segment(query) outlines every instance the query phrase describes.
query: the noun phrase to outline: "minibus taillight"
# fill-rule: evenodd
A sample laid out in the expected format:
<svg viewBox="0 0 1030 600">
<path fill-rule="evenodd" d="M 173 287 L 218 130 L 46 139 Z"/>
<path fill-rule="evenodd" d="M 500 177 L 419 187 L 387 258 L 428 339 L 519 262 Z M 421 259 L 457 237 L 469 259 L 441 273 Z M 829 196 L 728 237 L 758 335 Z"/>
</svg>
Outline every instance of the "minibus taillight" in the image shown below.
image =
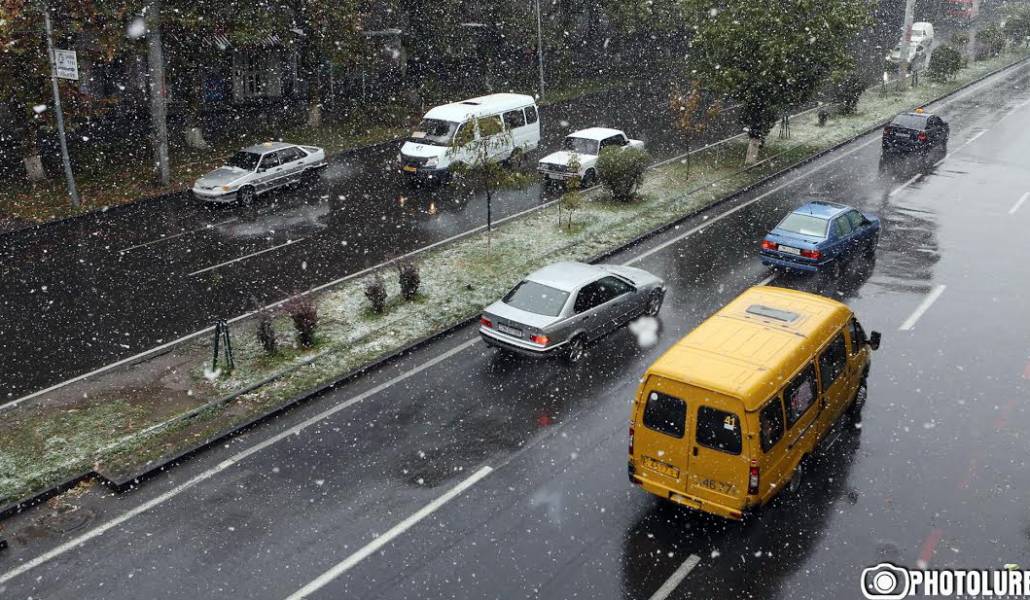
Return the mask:
<svg viewBox="0 0 1030 600">
<path fill-rule="evenodd" d="M 749 495 L 757 495 L 758 491 L 760 474 L 758 463 L 756 459 L 752 459 L 750 463 L 749 475 L 748 492 Z"/>
<path fill-rule="evenodd" d="M 634 453 L 634 430 L 633 426 L 630 426 L 629 431 L 629 439 L 628 452 L 631 457 Z"/>
</svg>

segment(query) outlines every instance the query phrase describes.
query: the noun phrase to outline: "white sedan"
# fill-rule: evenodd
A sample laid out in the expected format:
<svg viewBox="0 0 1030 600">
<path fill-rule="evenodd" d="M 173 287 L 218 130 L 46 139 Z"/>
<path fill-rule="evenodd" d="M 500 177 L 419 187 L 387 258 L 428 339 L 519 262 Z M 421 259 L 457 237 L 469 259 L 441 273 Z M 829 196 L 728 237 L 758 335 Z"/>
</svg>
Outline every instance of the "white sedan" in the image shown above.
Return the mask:
<svg viewBox="0 0 1030 600">
<path fill-rule="evenodd" d="M 561 150 L 548 155 L 539 160 L 538 170 L 545 179 L 565 181 L 578 174 L 584 188 L 589 187 L 596 182 L 597 173 L 596 164 L 601 151 L 608 147 L 631 148 L 644 149 L 644 143 L 639 140 L 629 139 L 621 130 L 597 127 L 577 131 L 569 135 L 564 139 Z M 578 173 L 572 169 L 573 158 L 579 165 Z"/>
<path fill-rule="evenodd" d="M 222 202 L 237 202 L 242 205 L 249 205 L 257 195 L 285 185 L 305 180 L 312 180 L 327 166 L 324 149 L 313 146 L 304 146 L 280 142 L 267 142 L 245 148 L 236 153 L 225 165 L 206 174 L 196 181 L 192 189 L 193 196 L 199 200 Z"/>
</svg>

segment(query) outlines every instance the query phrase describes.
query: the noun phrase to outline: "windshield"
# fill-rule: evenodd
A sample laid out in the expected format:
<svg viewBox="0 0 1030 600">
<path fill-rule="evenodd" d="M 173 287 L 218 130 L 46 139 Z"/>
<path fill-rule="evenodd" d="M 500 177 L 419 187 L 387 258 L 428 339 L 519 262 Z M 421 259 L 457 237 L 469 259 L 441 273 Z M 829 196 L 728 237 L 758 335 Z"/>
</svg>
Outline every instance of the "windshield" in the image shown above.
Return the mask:
<svg viewBox="0 0 1030 600">
<path fill-rule="evenodd" d="M 828 220 L 807 214 L 795 213 L 790 213 L 777 227 L 777 229 L 805 236 L 825 238 Z"/>
<path fill-rule="evenodd" d="M 598 155 L 598 141 L 589 139 L 569 136 L 564 139 L 563 146 L 563 150 L 574 152 L 578 154 L 591 155 Z"/>
<path fill-rule="evenodd" d="M 460 123 L 437 119 L 424 119 L 416 130 L 412 134 L 410 139 L 414 142 L 435 145 L 447 146 L 451 143 L 455 132 Z"/>
<path fill-rule="evenodd" d="M 239 151 L 227 162 L 227 166 L 235 167 L 241 169 L 251 171 L 255 169 L 261 156 L 253 152 Z"/>
<path fill-rule="evenodd" d="M 515 308 L 537 314 L 548 316 L 557 316 L 561 311 L 569 297 L 569 293 L 532 281 L 526 280 L 520 283 L 503 298 L 503 302 Z"/>
<path fill-rule="evenodd" d="M 925 128 L 926 120 L 927 118 L 923 116 L 913 115 L 909 115 L 899 115 L 894 118 L 891 123 L 892 126 L 910 129 L 921 130 Z"/>
</svg>

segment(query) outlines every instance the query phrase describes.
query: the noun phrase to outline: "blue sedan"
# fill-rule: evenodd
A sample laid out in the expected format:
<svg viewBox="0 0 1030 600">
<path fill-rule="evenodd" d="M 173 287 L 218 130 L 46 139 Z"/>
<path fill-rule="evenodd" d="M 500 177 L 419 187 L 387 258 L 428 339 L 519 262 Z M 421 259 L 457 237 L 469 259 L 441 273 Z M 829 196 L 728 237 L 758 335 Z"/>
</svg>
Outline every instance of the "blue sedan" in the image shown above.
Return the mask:
<svg viewBox="0 0 1030 600">
<path fill-rule="evenodd" d="M 840 273 L 842 263 L 858 253 L 870 258 L 874 257 L 881 227 L 879 218 L 845 205 L 822 201 L 813 201 L 791 212 L 763 239 L 761 251 L 762 264 L 773 267 L 804 272 L 818 272 L 827 269 L 836 274 Z"/>
</svg>

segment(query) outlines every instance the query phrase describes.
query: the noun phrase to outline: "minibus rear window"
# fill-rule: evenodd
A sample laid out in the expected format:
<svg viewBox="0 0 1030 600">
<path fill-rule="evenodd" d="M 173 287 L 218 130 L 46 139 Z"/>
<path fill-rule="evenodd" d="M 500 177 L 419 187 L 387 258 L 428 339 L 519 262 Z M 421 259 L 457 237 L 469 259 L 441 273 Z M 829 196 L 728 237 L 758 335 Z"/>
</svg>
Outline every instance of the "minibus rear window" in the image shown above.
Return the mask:
<svg viewBox="0 0 1030 600">
<path fill-rule="evenodd" d="M 681 438 L 685 435 L 686 415 L 686 404 L 680 399 L 657 392 L 651 392 L 648 397 L 643 416 L 643 424 L 649 429 L 677 438 Z"/>
<path fill-rule="evenodd" d="M 699 406 L 698 411 L 696 433 L 697 442 L 706 447 L 732 454 L 740 454 L 742 446 L 741 425 L 739 417 L 735 414 L 723 411 L 706 406 Z"/>
</svg>

